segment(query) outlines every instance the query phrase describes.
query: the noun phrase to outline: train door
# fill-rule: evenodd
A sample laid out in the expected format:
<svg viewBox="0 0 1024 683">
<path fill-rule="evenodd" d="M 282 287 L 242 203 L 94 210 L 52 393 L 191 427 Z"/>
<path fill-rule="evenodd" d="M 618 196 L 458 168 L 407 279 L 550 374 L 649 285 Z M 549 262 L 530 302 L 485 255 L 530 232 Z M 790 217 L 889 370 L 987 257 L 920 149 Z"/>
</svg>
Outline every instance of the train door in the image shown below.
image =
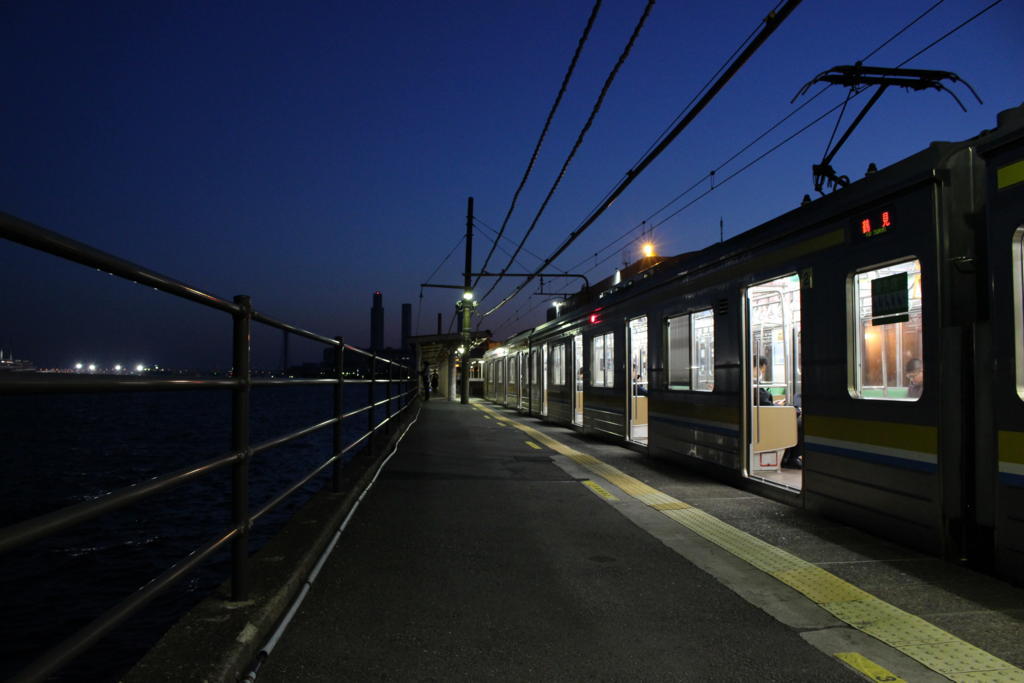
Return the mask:
<svg viewBox="0 0 1024 683">
<path fill-rule="evenodd" d="M 573 379 L 574 388 L 573 395 L 573 424 L 583 426 L 583 339 L 581 334 L 577 334 L 573 336 Z"/>
<path fill-rule="evenodd" d="M 527 409 L 529 405 L 529 375 L 528 352 L 520 352 L 520 370 L 519 387 L 520 385 L 519 395 L 518 408 L 523 409 Z"/>
<path fill-rule="evenodd" d="M 541 366 L 538 379 L 541 387 L 541 415 L 548 416 L 548 355 L 549 351 L 548 344 L 543 344 L 539 362 Z"/>
<path fill-rule="evenodd" d="M 747 400 L 749 408 L 748 475 L 796 490 L 802 489 L 802 449 L 799 443 L 799 418 L 802 390 L 801 367 L 801 329 L 800 282 L 798 274 L 791 274 L 777 279 L 752 286 L 746 292 L 746 308 L 749 334 L 747 358 L 750 382 Z"/>
<path fill-rule="evenodd" d="M 648 318 L 645 316 L 631 319 L 628 324 L 628 353 L 630 373 L 628 383 L 628 440 L 645 445 L 648 440 L 648 410 L 647 401 L 648 379 Z"/>
</svg>

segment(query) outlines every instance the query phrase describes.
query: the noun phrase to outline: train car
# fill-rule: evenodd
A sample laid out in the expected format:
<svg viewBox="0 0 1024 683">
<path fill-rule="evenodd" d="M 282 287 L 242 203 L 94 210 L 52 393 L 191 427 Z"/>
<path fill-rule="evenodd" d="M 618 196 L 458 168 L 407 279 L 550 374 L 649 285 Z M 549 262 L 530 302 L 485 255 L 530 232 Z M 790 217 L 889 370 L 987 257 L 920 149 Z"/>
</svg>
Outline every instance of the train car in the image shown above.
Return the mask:
<svg viewBox="0 0 1024 683">
<path fill-rule="evenodd" d="M 510 405 L 542 418 L 622 442 L 657 457 L 674 459 L 768 496 L 827 515 L 929 552 L 995 566 L 1000 573 L 1020 580 L 1024 546 L 1024 302 L 1024 162 L 1024 107 L 1002 113 L 997 128 L 962 143 L 941 143 L 718 245 L 620 273 L 595 294 L 581 293 L 555 319 L 515 337 L 507 352 L 519 358 L 518 392 Z"/>
<path fill-rule="evenodd" d="M 978 557 L 991 550 L 996 571 L 1005 576 L 1024 577 L 1024 107 L 1002 113 L 996 130 L 977 145 L 984 163 L 984 193 L 986 200 L 984 219 L 985 249 L 979 250 L 980 296 L 984 309 L 975 337 L 975 456 L 972 469 L 964 472 L 967 503 L 973 506 L 979 529 L 987 533 L 974 539 L 968 550 Z"/>
</svg>

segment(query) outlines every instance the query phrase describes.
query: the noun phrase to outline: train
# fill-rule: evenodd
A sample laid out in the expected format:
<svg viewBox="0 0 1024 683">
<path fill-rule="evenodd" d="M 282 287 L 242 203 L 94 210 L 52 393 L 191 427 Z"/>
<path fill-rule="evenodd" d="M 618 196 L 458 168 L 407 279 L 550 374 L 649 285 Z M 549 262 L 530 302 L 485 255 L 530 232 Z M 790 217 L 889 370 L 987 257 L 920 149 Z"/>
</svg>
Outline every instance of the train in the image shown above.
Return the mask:
<svg viewBox="0 0 1024 683">
<path fill-rule="evenodd" d="M 652 457 L 672 460 L 715 478 L 926 552 L 991 572 L 1017 583 L 1024 581 L 1024 105 L 999 113 L 996 127 L 962 142 L 940 142 L 853 182 L 756 227 L 707 248 L 670 257 L 646 257 L 566 299 L 545 323 L 518 333 L 483 354 L 483 398 L 550 423 L 618 442 Z"/>
</svg>

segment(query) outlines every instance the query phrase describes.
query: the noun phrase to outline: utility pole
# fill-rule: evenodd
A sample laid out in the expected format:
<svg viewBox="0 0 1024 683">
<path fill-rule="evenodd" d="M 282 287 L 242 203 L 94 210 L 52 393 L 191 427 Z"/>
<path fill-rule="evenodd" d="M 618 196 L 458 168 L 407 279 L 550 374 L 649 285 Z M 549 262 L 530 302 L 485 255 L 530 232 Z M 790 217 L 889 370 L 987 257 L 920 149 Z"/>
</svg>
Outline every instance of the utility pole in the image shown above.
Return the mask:
<svg viewBox="0 0 1024 683">
<path fill-rule="evenodd" d="M 469 196 L 467 204 L 465 264 L 463 295 L 457 306 L 462 312 L 462 354 L 460 366 L 462 370 L 461 387 L 461 404 L 468 404 L 470 364 L 469 359 L 471 348 L 471 315 L 476 303 L 471 290 L 472 264 L 472 246 L 473 226 L 474 198 Z"/>
</svg>

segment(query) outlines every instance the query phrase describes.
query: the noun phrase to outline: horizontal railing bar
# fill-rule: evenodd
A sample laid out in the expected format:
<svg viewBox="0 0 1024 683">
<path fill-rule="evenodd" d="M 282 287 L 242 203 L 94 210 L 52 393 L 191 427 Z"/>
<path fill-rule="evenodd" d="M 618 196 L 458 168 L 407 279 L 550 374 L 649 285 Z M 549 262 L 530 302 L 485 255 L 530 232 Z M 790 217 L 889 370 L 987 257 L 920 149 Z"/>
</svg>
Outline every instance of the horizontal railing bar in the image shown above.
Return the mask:
<svg viewBox="0 0 1024 683">
<path fill-rule="evenodd" d="M 362 413 L 372 409 L 374 407 L 370 405 L 367 405 L 349 412 L 343 414 L 341 418 L 346 419 Z"/>
<path fill-rule="evenodd" d="M 264 442 L 251 448 L 251 453 L 254 455 L 266 451 L 315 432 L 338 422 L 339 418 L 334 417 L 284 436 L 278 437 Z"/>
<path fill-rule="evenodd" d="M 72 636 L 48 651 L 27 668 L 18 673 L 13 680 L 18 682 L 38 681 L 63 666 L 133 614 L 238 535 L 238 529 L 232 529 L 222 536 L 193 551 L 182 563 L 174 565 L 117 605 L 99 617 Z"/>
<path fill-rule="evenodd" d="M 278 386 L 291 385 L 298 386 L 321 385 L 334 385 L 338 383 L 337 378 L 299 378 L 295 379 L 285 378 L 278 379 L 264 378 L 260 378 L 251 380 L 250 384 L 255 387 L 260 386 Z"/>
<path fill-rule="evenodd" d="M 368 431 L 360 437 L 341 450 L 340 455 L 345 455 L 357 446 L 367 439 L 372 436 L 373 432 L 372 431 Z"/>
<path fill-rule="evenodd" d="M 239 454 L 229 454 L 196 466 L 189 467 L 114 491 L 96 499 L 79 503 L 33 518 L 0 529 L 0 553 L 37 539 L 54 534 L 107 512 L 116 510 L 170 488 L 200 477 L 237 460 Z"/>
<path fill-rule="evenodd" d="M 405 368 L 408 367 L 403 364 L 383 356 L 375 355 L 371 352 L 346 344 L 344 349 L 357 353 L 366 357 L 375 357 L 376 361 L 379 362 L 390 364 Z"/>
<path fill-rule="evenodd" d="M 173 279 L 59 234 L 0 211 L 0 237 L 90 267 L 99 269 L 146 286 L 150 286 L 170 294 L 230 313 L 237 313 L 242 309 L 234 303 L 220 298 Z"/>
<path fill-rule="evenodd" d="M 51 373 L 4 373 L 0 378 L 0 394 L 45 393 L 112 392 L 164 391 L 228 389 L 238 386 L 242 381 L 234 378 L 214 379 L 197 378 L 193 379 L 163 379 L 128 377 L 104 377 Z"/>
<path fill-rule="evenodd" d="M 339 342 L 335 339 L 323 336 L 274 319 L 261 313 L 253 312 L 252 319 L 257 322 L 303 337 L 332 346 L 338 346 Z"/>
<path fill-rule="evenodd" d="M 390 403 L 390 399 L 386 398 L 372 404 L 373 407 L 379 407 L 383 405 Z"/>
<path fill-rule="evenodd" d="M 328 459 L 305 476 L 296 482 L 286 490 L 265 505 L 252 516 L 252 522 L 254 523 L 282 502 L 301 488 L 331 465 L 338 460 L 340 454 Z"/>
</svg>

